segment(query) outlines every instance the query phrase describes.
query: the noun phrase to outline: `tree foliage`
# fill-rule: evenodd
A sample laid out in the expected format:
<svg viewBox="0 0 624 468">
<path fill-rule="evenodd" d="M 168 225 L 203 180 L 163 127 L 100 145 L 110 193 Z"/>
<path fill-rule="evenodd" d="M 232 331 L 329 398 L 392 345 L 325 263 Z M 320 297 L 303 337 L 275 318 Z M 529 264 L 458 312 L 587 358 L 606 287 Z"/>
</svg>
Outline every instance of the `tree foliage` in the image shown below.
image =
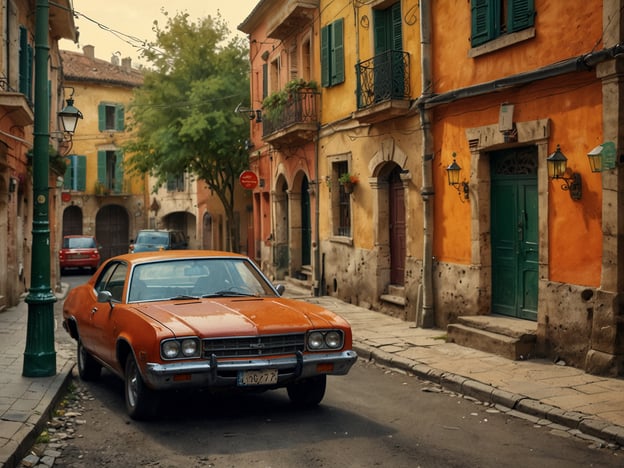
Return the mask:
<svg viewBox="0 0 624 468">
<path fill-rule="evenodd" d="M 234 202 L 235 184 L 240 172 L 247 167 L 248 157 L 244 143 L 248 133 L 248 122 L 233 111 L 238 103 L 249 99 L 248 72 L 248 52 L 241 39 L 232 37 L 220 14 L 191 22 L 187 13 L 178 13 L 170 18 L 165 11 L 166 23 L 162 28 L 156 20 L 153 25 L 156 39 L 142 51 L 142 55 L 151 65 L 145 73 L 143 86 L 135 91 L 130 108 L 130 126 L 135 138 L 125 147 L 130 168 L 156 177 L 160 186 L 170 176 L 181 176 L 185 171 L 196 174 L 222 202 L 229 228 L 228 249 L 238 245 L 239 230 L 234 221 Z"/>
</svg>

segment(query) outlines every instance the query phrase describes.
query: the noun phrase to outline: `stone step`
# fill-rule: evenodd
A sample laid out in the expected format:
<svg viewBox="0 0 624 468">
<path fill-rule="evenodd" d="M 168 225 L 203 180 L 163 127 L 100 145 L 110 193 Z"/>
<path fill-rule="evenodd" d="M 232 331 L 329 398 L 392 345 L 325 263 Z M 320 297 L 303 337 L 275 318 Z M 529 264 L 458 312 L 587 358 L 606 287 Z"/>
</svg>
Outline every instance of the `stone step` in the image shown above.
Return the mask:
<svg viewBox="0 0 624 468">
<path fill-rule="evenodd" d="M 483 316 L 458 317 L 457 323 L 449 324 L 447 328 L 447 341 L 514 360 L 525 360 L 534 357 L 535 351 L 537 324 L 534 322 L 507 317 L 487 315 Z"/>
</svg>

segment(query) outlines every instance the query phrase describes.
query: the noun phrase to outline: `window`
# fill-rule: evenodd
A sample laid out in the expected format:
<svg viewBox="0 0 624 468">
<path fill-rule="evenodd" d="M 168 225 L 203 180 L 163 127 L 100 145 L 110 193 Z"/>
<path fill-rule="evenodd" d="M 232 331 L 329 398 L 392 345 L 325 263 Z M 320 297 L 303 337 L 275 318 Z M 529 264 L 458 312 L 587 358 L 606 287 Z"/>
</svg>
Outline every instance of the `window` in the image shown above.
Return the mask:
<svg viewBox="0 0 624 468">
<path fill-rule="evenodd" d="M 98 151 L 98 186 L 102 188 L 105 192 L 121 193 L 123 184 L 123 159 L 121 151 Z"/>
<path fill-rule="evenodd" d="M 535 10 L 534 9 L 534 0 L 471 0 L 471 45 L 474 47 L 480 45 L 503 35 L 515 32 L 532 27 L 534 23 Z"/>
<path fill-rule="evenodd" d="M 64 189 L 68 190 L 85 191 L 86 187 L 86 156 L 76 155 L 71 155 L 65 158 L 69 160 L 69 162 L 64 177 Z"/>
<path fill-rule="evenodd" d="M 185 192 L 185 178 L 184 173 L 180 175 L 167 175 L 167 192 Z"/>
<path fill-rule="evenodd" d="M 351 199 L 350 194 L 346 192 L 344 186 L 338 183 L 339 176 L 349 172 L 348 160 L 340 160 L 332 163 L 331 172 L 331 178 L 332 184 L 331 188 L 332 204 L 332 215 L 333 235 L 340 236 L 351 237 Z"/>
<path fill-rule="evenodd" d="M 25 95 L 28 101 L 32 101 L 33 56 L 33 49 L 28 40 L 28 30 L 23 26 L 19 26 L 19 92 Z"/>
<path fill-rule="evenodd" d="M 124 123 L 124 107 L 120 104 L 100 103 L 98 107 L 98 127 L 99 131 L 124 131 L 125 124 Z"/>
<path fill-rule="evenodd" d="M 321 83 L 323 87 L 330 87 L 341 83 L 345 81 L 344 62 L 343 31 L 343 19 L 341 18 L 326 26 L 321 29 Z"/>
</svg>

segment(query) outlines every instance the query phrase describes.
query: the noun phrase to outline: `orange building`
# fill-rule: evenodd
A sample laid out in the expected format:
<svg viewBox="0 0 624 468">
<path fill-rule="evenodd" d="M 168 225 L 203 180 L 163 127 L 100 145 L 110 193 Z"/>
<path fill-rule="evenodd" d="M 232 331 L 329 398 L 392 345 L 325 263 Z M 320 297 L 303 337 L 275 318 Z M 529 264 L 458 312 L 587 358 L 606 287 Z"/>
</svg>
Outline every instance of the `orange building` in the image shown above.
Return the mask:
<svg viewBox="0 0 624 468">
<path fill-rule="evenodd" d="M 2 21 L 3 47 L 0 53 L 1 80 L 0 93 L 0 194 L 0 310 L 16 305 L 30 284 L 31 274 L 33 204 L 32 157 L 35 89 L 34 59 L 35 47 L 35 2 L 18 0 L 4 3 L 0 13 Z M 65 104 L 63 100 L 61 68 L 58 44 L 60 38 L 76 40 L 77 34 L 69 0 L 62 0 L 50 6 L 49 23 L 49 63 L 48 78 L 50 89 L 49 114 L 50 145 L 56 152 L 59 142 L 55 136 L 61 133 L 57 114 Z M 51 228 L 55 225 L 60 192 L 56 187 L 56 173 L 50 171 L 49 214 Z M 50 265 L 57 263 L 57 251 L 51 250 Z M 61 280 L 51 271 L 50 279 L 53 285 Z M 56 241 L 56 232 L 51 229 L 50 240 L 54 245 Z"/>
<path fill-rule="evenodd" d="M 253 191 L 253 225 L 249 228 L 250 256 L 256 259 L 266 273 L 273 279 L 292 278 L 311 288 L 316 287 L 315 278 L 318 274 L 317 224 L 318 220 L 316 150 L 319 118 L 318 67 L 318 50 L 315 45 L 318 35 L 318 1 L 270 1 L 262 0 L 238 28 L 249 35 L 251 68 L 250 84 L 251 94 L 250 104 L 238 109 L 244 119 L 249 117 L 251 125 L 250 152 L 250 169 L 257 174 L 260 183 Z"/>
</svg>

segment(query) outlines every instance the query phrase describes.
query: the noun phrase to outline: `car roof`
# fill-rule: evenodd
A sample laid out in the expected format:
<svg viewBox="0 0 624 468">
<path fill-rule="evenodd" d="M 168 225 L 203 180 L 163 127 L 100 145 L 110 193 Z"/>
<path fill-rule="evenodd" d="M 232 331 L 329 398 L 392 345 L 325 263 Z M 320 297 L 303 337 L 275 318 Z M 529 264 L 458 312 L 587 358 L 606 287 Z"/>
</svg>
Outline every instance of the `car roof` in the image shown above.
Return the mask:
<svg viewBox="0 0 624 468">
<path fill-rule="evenodd" d="M 66 235 L 62 237 L 65 238 L 94 238 L 94 236 L 88 235 Z"/>
<path fill-rule="evenodd" d="M 113 257 L 113 259 L 122 260 L 135 264 L 140 263 L 145 263 L 158 260 L 200 258 L 217 257 L 244 258 L 249 258 L 245 255 L 231 252 L 211 250 L 166 250 L 162 251 L 153 251 L 147 252 L 129 253 Z"/>
</svg>

